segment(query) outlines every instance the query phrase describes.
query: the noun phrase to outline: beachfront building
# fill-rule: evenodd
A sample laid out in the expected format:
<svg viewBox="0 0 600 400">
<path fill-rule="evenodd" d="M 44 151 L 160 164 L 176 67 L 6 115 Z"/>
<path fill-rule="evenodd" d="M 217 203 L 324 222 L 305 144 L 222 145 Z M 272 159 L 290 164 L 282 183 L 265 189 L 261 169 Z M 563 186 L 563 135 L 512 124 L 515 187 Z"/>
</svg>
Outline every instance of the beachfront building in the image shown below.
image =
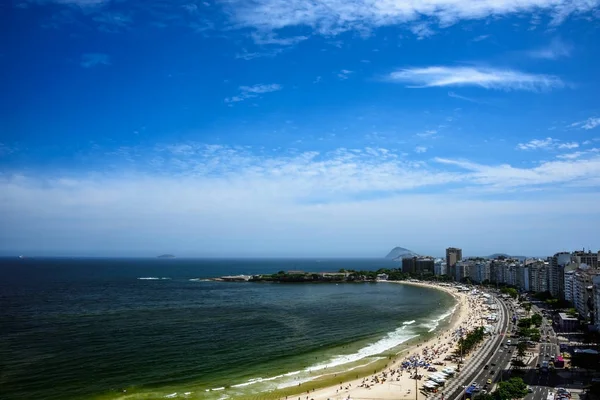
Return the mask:
<svg viewBox="0 0 600 400">
<path fill-rule="evenodd" d="M 517 287 L 521 290 L 526 291 L 530 291 L 531 289 L 530 285 L 529 272 L 529 267 L 523 264 L 519 263 L 516 267 L 517 274 L 516 279 L 517 277 Z"/>
<path fill-rule="evenodd" d="M 594 310 L 594 326 L 597 331 L 600 331 L 600 275 L 592 277 L 592 286 Z"/>
<path fill-rule="evenodd" d="M 573 332 L 577 330 L 579 326 L 579 322 L 578 318 L 569 315 L 565 313 L 559 313 L 558 325 L 561 332 Z"/>
<path fill-rule="evenodd" d="M 458 248 L 451 247 L 446 249 L 446 256 L 447 274 L 456 280 L 457 273 L 456 275 L 456 265 L 462 258 L 462 249 Z"/>
<path fill-rule="evenodd" d="M 530 290 L 537 292 L 544 292 L 548 290 L 548 263 L 543 261 L 538 260 L 527 265 L 527 268 L 529 276 L 529 280 Z"/>
<path fill-rule="evenodd" d="M 570 263 L 572 258 L 571 253 L 567 252 L 559 252 L 550 258 L 549 262 L 548 285 L 548 289 L 552 296 L 559 298 L 564 298 L 564 272 L 565 266 Z"/>
<path fill-rule="evenodd" d="M 590 313 L 593 309 L 593 278 L 598 275 L 598 271 L 584 264 L 578 268 L 574 274 L 573 283 L 573 300 L 574 306 L 581 317 L 587 319 L 591 317 Z"/>
<path fill-rule="evenodd" d="M 468 277 L 473 281 L 479 283 L 486 281 L 490 281 L 490 261 L 472 260 L 467 260 L 468 266 Z"/>
<path fill-rule="evenodd" d="M 436 259 L 434 265 L 434 275 L 438 276 L 445 275 L 447 274 L 447 270 L 445 261 L 444 260 L 440 258 L 441 259 Z"/>
<path fill-rule="evenodd" d="M 434 258 L 425 256 L 421 256 L 417 257 L 404 258 L 402 261 L 402 272 L 409 273 L 419 275 L 430 275 L 434 274 L 435 262 Z"/>
<path fill-rule="evenodd" d="M 590 251 L 586 252 L 584 251 L 577 251 L 572 253 L 572 261 L 578 264 L 586 264 L 592 268 L 597 269 L 600 267 L 599 262 L 600 255 L 600 251 L 596 253 Z"/>
</svg>

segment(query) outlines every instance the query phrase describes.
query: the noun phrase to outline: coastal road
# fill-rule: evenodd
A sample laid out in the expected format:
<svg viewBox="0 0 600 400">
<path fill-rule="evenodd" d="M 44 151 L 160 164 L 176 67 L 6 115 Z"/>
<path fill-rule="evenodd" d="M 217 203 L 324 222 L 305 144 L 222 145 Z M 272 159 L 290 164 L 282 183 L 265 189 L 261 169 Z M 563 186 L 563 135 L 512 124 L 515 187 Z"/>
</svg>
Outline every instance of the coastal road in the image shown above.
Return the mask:
<svg viewBox="0 0 600 400">
<path fill-rule="evenodd" d="M 484 370 L 484 365 L 489 362 L 494 363 L 499 363 L 507 354 L 497 351 L 501 343 L 505 338 L 503 333 L 507 330 L 509 319 L 508 310 L 503 301 L 495 298 L 496 303 L 498 306 L 498 320 L 492 337 L 485 342 L 476 352 L 469 362 L 463 366 L 459 375 L 447 384 L 440 393 L 427 397 L 436 400 L 446 399 L 459 400 L 464 396 L 464 386 L 468 385 L 472 382 L 481 382 L 483 384 L 491 377 L 490 370 Z"/>
</svg>

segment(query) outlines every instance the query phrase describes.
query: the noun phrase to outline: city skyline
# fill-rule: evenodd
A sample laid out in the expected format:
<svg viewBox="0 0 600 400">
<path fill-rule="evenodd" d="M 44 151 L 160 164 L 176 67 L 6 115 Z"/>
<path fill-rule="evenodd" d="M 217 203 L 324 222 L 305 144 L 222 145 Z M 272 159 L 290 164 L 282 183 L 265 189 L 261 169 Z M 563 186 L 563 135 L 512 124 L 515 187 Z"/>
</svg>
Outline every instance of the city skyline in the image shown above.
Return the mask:
<svg viewBox="0 0 600 400">
<path fill-rule="evenodd" d="M 381 257 L 394 246 L 406 247 L 420 254 L 441 255 L 450 244 L 462 247 L 466 255 L 483 256 L 498 252 L 536 257 L 583 248 L 600 248 L 597 226 L 600 221 L 600 62 L 600 1 L 559 0 L 481 1 L 454 0 L 404 1 L 258 1 L 18 0 L 0 18 L 4 38 L 10 38 L 0 53 L 5 91 L 0 107 L 0 255 L 148 256 L 171 253 L 181 257 Z"/>
</svg>

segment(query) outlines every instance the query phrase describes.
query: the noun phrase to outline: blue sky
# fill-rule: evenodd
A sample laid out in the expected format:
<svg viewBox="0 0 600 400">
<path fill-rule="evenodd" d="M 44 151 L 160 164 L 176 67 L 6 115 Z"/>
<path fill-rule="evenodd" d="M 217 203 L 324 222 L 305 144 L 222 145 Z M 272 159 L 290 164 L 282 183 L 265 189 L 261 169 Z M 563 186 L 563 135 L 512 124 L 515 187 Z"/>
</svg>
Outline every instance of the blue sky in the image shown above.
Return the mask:
<svg viewBox="0 0 600 400">
<path fill-rule="evenodd" d="M 30 0 L 3 7 L 0 24 L 4 43 L 0 50 L 2 96 L 0 101 L 0 254 L 147 256 L 168 252 L 183 256 L 382 256 L 397 244 L 423 254 L 441 255 L 447 246 L 461 246 L 467 256 L 501 252 L 539 256 L 584 247 L 599 248 L 600 200 L 600 0 L 414 0 L 325 0 L 184 1 L 86 0 Z"/>
</svg>

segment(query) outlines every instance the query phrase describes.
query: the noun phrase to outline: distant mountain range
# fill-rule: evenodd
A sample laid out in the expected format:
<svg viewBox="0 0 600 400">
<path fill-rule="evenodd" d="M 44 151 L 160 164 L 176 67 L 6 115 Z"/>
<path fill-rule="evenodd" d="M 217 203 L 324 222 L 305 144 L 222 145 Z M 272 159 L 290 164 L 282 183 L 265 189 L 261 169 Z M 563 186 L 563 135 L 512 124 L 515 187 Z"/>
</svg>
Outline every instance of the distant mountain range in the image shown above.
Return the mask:
<svg viewBox="0 0 600 400">
<path fill-rule="evenodd" d="M 169 254 L 165 254 L 157 256 L 157 258 L 175 258 L 175 255 Z"/>
<path fill-rule="evenodd" d="M 395 261 L 398 261 L 403 259 L 418 256 L 420 256 L 408 249 L 400 247 L 395 247 L 389 252 L 385 258 L 387 259 L 391 259 Z"/>
</svg>

